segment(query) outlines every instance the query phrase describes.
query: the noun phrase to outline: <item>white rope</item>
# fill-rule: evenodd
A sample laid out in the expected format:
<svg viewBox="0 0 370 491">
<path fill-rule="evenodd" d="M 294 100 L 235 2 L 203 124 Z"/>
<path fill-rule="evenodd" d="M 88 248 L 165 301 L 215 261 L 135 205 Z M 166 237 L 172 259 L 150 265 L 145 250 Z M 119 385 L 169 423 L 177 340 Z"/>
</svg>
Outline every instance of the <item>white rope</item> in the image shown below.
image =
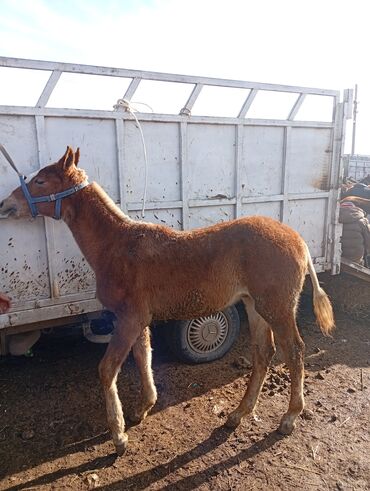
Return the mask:
<svg viewBox="0 0 370 491">
<path fill-rule="evenodd" d="M 132 107 L 134 111 L 139 112 L 137 108 L 134 106 L 138 105 L 141 105 L 147 107 L 153 114 L 154 112 L 154 111 L 152 107 L 148 104 L 143 102 L 135 101 L 133 102 L 129 102 L 131 109 Z"/>
<path fill-rule="evenodd" d="M 140 132 L 143 149 L 145 165 L 144 185 L 143 196 L 143 200 L 141 214 L 142 218 L 145 218 L 145 209 L 147 193 L 148 181 L 148 164 L 146 146 L 144 137 L 141 125 L 135 113 L 138 110 L 134 108 L 131 102 L 125 99 L 118 99 L 116 104 L 113 106 L 116 111 L 121 108 L 125 110 L 131 114 L 134 118 L 136 122 L 138 128 Z M 135 102 L 134 104 L 138 104 L 143 105 L 149 108 L 153 112 L 152 108 L 147 104 L 139 102 Z"/>
</svg>

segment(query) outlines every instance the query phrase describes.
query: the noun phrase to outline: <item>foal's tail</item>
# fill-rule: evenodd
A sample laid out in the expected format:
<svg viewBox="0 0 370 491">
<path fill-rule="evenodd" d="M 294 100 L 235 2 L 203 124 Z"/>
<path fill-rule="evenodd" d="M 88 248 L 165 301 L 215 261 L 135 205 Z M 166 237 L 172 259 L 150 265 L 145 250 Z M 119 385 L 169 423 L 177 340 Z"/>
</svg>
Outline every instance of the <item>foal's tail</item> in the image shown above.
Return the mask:
<svg viewBox="0 0 370 491">
<path fill-rule="evenodd" d="M 327 336 L 330 336 L 332 330 L 334 329 L 335 325 L 332 306 L 330 301 L 327 295 L 324 290 L 320 287 L 318 279 L 315 271 L 310 253 L 306 244 L 307 253 L 307 257 L 308 269 L 311 279 L 313 288 L 313 298 L 314 312 L 319 326 L 323 334 Z"/>
</svg>

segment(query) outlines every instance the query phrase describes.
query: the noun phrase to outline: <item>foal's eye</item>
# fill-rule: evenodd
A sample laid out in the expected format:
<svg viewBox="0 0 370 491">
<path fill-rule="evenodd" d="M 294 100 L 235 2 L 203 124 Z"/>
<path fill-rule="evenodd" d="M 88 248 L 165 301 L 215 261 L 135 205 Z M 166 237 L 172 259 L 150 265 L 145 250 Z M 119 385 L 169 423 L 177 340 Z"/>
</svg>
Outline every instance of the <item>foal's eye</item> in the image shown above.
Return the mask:
<svg viewBox="0 0 370 491">
<path fill-rule="evenodd" d="M 45 181 L 41 179 L 37 179 L 36 178 L 35 183 L 41 185 L 45 183 Z"/>
</svg>

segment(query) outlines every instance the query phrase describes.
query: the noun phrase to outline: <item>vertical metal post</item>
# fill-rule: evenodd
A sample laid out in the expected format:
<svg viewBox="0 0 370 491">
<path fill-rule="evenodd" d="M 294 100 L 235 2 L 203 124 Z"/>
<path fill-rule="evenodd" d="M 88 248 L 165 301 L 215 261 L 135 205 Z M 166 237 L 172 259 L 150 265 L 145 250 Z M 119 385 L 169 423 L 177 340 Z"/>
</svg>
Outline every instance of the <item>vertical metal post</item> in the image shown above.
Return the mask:
<svg viewBox="0 0 370 491">
<path fill-rule="evenodd" d="M 117 118 L 115 121 L 117 151 L 118 180 L 119 178 L 119 192 L 120 204 L 121 210 L 125 213 L 127 213 L 127 196 L 125 168 L 124 142 L 124 123 L 123 118 Z"/>
<path fill-rule="evenodd" d="M 339 211 L 340 183 L 343 177 L 343 161 L 342 157 L 343 153 L 346 125 L 346 119 L 351 116 L 348 114 L 352 99 L 352 91 L 345 91 L 344 96 L 344 100 L 341 104 L 336 97 L 336 116 L 334 121 L 333 138 L 333 148 L 332 171 L 330 182 L 330 192 L 328 206 L 328 213 L 331 218 L 330 223 L 330 233 L 328 239 L 331 247 L 328 247 L 331 257 L 329 262 L 332 264 L 331 274 L 338 274 L 340 270 L 341 253 L 340 238 L 342 231 L 342 226 L 339 222 Z"/>
<path fill-rule="evenodd" d="M 284 128 L 283 154 L 282 157 L 282 190 L 283 199 L 281 203 L 281 211 L 280 222 L 287 223 L 288 206 L 289 202 L 288 195 L 289 170 L 288 157 L 288 153 L 290 137 L 292 127 L 288 126 Z"/>
<path fill-rule="evenodd" d="M 44 222 L 44 225 L 46 244 L 47 262 L 51 297 L 52 299 L 60 296 L 58 281 L 55 275 L 53 260 L 56 254 L 55 249 L 54 223 L 52 219 L 47 218 L 43 218 Z M 44 116 L 35 116 L 36 131 L 39 166 L 41 169 L 42 164 L 46 162 L 46 145 L 45 124 L 45 120 Z"/>
<path fill-rule="evenodd" d="M 353 110 L 353 123 L 352 138 L 351 155 L 352 157 L 355 153 L 356 135 L 357 115 L 357 91 L 358 87 L 356 83 L 355 85 L 354 93 Z"/>
<path fill-rule="evenodd" d="M 328 188 L 329 193 L 325 215 L 324 234 L 324 251 L 325 261 L 333 266 L 334 253 L 333 244 L 333 237 L 337 235 L 335 228 L 335 224 L 338 221 L 335 215 L 339 193 L 338 187 L 339 177 L 339 164 L 340 155 L 338 155 L 337 140 L 341 137 L 340 126 L 341 128 L 342 106 L 338 97 L 333 98 L 333 108 L 332 119 L 333 127 L 331 130 L 330 143 L 330 147 L 332 150 L 331 159 L 328 171 Z"/>
<path fill-rule="evenodd" d="M 181 189 L 182 211 L 182 224 L 183 230 L 189 229 L 189 184 L 187 154 L 187 122 L 180 122 L 180 150 L 181 172 Z"/>
<path fill-rule="evenodd" d="M 237 124 L 235 130 L 235 140 L 236 138 L 235 147 L 235 195 L 236 199 L 235 212 L 235 218 L 239 218 L 242 214 L 242 196 L 241 171 L 243 156 L 243 137 L 244 133 L 243 131 L 244 127 L 243 124 Z"/>
</svg>

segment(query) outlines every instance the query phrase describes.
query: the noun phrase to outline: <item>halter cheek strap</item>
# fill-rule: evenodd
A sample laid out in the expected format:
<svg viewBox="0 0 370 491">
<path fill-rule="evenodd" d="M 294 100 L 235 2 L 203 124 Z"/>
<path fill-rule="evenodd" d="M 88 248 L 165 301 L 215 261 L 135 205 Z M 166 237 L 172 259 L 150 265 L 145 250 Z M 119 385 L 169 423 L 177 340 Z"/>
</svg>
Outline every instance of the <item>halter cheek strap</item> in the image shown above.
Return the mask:
<svg viewBox="0 0 370 491">
<path fill-rule="evenodd" d="M 32 217 L 36 217 L 38 214 L 37 205 L 35 204 L 45 202 L 55 202 L 54 219 L 59 220 L 61 217 L 61 203 L 62 199 L 67 197 L 73 194 L 87 186 L 89 183 L 87 179 L 83 182 L 64 191 L 54 194 L 38 197 L 33 197 L 30 193 L 28 187 L 26 183 L 25 178 L 18 170 L 14 162 L 2 144 L 0 144 L 0 151 L 4 156 L 8 162 L 18 175 L 20 182 L 22 190 L 26 199 L 32 215 Z"/>
</svg>

